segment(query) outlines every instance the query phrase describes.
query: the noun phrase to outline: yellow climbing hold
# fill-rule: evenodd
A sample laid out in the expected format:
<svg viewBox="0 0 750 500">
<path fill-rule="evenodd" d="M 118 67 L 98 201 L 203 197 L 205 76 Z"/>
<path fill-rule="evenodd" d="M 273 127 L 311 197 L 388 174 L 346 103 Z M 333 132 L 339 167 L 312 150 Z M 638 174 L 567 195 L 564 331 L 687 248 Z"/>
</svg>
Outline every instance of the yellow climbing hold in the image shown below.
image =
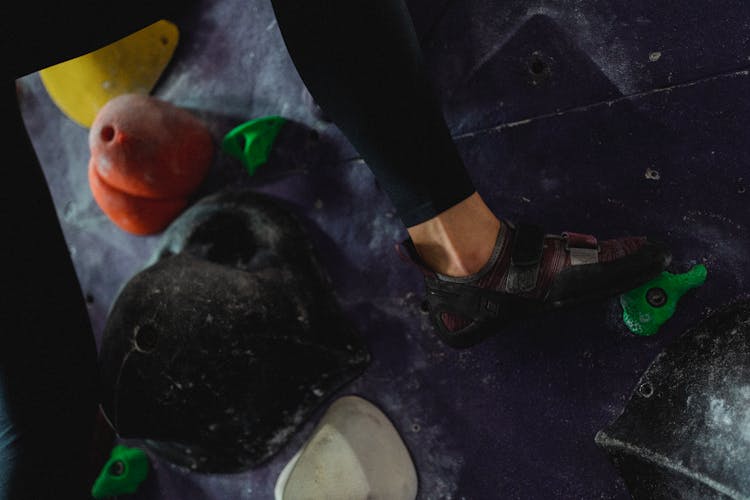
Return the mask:
<svg viewBox="0 0 750 500">
<path fill-rule="evenodd" d="M 74 121 L 87 128 L 91 126 L 99 110 L 112 98 L 128 93 L 149 94 L 171 59 L 178 43 L 179 33 L 177 26 L 167 20 L 161 20 L 149 26 L 100 49 L 68 61 L 40 70 L 40 77 L 49 95 L 62 112 Z"/>
</svg>

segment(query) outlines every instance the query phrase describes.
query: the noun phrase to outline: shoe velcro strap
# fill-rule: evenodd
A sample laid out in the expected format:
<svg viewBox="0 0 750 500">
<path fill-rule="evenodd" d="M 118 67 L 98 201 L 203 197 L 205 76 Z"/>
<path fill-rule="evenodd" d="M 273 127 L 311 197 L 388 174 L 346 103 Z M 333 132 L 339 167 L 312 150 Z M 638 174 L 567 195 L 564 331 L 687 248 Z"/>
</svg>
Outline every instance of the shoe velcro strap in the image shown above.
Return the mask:
<svg viewBox="0 0 750 500">
<path fill-rule="evenodd" d="M 565 239 L 569 248 L 577 248 L 598 249 L 598 242 L 597 238 L 592 235 L 570 232 L 565 232 L 561 234 Z"/>
<path fill-rule="evenodd" d="M 540 225 L 522 223 L 517 225 L 515 229 L 511 259 L 506 287 L 507 293 L 516 293 L 529 292 L 536 287 L 544 245 L 544 232 Z"/>
<path fill-rule="evenodd" d="M 566 232 L 562 234 L 566 241 L 566 249 L 570 256 L 570 263 L 574 266 L 578 265 L 599 263 L 599 245 L 597 240 L 594 236 L 578 233 Z"/>
</svg>

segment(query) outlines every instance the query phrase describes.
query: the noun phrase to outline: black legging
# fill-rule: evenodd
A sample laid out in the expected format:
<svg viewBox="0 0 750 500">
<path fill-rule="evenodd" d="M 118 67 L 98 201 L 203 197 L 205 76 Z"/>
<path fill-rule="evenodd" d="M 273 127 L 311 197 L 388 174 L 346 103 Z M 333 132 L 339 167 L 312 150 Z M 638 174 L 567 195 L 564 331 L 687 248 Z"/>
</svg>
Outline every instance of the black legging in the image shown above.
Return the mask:
<svg viewBox="0 0 750 500">
<path fill-rule="evenodd" d="M 3 59 L 0 110 L 4 125 L 1 209 L 4 263 L 0 343 L 0 498 L 85 498 L 90 488 L 86 473 L 92 429 L 98 401 L 95 345 L 83 298 L 47 186 L 20 116 L 14 82 L 17 77 L 98 48 L 164 17 L 180 22 L 176 12 L 186 9 L 186 2 L 172 0 L 155 5 L 145 0 L 130 0 L 125 9 L 115 10 L 111 4 L 84 0 L 45 5 L 34 2 L 5 2 L 0 13 L 0 38 Z M 406 226 L 418 224 L 468 197 L 474 189 L 449 134 L 423 68 L 419 46 L 403 0 L 272 0 L 281 31 L 293 60 L 314 98 L 357 148 L 392 201 Z"/>
<path fill-rule="evenodd" d="M 329 115 L 360 153 L 391 200 L 404 224 L 409 227 L 423 222 L 470 196 L 475 191 L 450 135 L 422 62 L 422 55 L 409 13 L 402 0 L 365 1 L 361 0 L 272 0 L 277 20 L 289 52 L 301 77 L 321 108 Z"/>
</svg>

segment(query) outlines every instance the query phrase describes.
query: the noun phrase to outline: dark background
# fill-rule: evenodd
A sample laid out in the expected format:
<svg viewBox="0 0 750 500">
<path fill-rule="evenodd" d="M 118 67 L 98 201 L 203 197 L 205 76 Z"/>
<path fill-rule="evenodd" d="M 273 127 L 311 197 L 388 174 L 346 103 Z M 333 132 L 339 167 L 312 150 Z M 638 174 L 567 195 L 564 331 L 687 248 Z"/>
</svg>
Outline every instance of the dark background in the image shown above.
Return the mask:
<svg viewBox="0 0 750 500">
<path fill-rule="evenodd" d="M 205 0 L 183 16 L 179 46 L 154 95 L 193 112 L 207 123 L 218 142 L 234 125 L 265 115 L 281 115 L 295 123 L 281 134 L 271 162 L 249 178 L 238 161 L 219 153 L 200 195 L 230 184 L 244 184 L 284 200 L 305 222 L 334 283 L 339 300 L 367 340 L 374 361 L 363 375 L 339 394 L 359 394 L 376 404 L 391 418 L 411 452 L 419 474 L 421 499 L 560 498 L 627 499 L 626 489 L 604 453 L 594 445 L 594 434 L 618 416 L 641 373 L 665 345 L 713 310 L 749 291 L 746 267 L 750 261 L 750 3 L 739 0 L 680 2 L 619 1 L 415 0 L 408 2 L 451 130 L 480 193 L 499 217 L 539 221 L 549 232 L 588 231 L 602 238 L 641 233 L 669 242 L 674 253 L 673 272 L 683 272 L 699 262 L 708 266 L 708 282 L 682 299 L 675 316 L 655 337 L 637 338 L 624 327 L 617 299 L 539 318 L 508 328 L 476 348 L 457 352 L 439 343 L 420 307 L 423 292 L 420 273 L 399 260 L 392 247 L 407 234 L 369 170 L 335 126 L 325 120 L 301 82 L 286 52 L 269 1 Z M 99 341 L 106 315 L 120 288 L 149 260 L 160 236 L 138 237 L 122 232 L 105 217 L 93 200 L 87 183 L 88 131 L 65 117 L 51 101 L 36 73 L 18 81 L 25 122 L 46 175 Z M 265 467 L 241 474 L 208 476 L 190 473 L 152 456 L 152 472 L 134 499 L 222 499 L 271 498 L 277 474 L 308 437 L 318 415 Z"/>
</svg>

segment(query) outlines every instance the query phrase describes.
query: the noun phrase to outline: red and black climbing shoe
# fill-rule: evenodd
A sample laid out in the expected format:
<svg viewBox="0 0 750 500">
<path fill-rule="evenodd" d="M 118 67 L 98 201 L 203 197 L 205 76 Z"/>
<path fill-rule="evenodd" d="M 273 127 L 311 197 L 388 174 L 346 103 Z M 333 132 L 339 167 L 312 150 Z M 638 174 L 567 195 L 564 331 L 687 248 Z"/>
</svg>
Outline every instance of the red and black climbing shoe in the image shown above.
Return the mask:
<svg viewBox="0 0 750 500">
<path fill-rule="evenodd" d="M 432 271 L 422 262 L 410 240 L 403 243 L 410 259 L 421 268 L 424 274 L 429 312 L 439 336 L 449 346 L 459 348 L 472 346 L 497 332 L 509 322 L 550 310 L 614 296 L 639 286 L 660 274 L 671 263 L 671 253 L 664 245 L 650 241 L 643 237 L 629 237 L 598 242 L 594 236 L 569 232 L 559 236 L 545 235 L 541 227 L 531 224 L 512 224 L 504 222 L 500 228 L 493 253 L 485 266 L 475 274 L 463 277 L 450 277 Z"/>
</svg>

